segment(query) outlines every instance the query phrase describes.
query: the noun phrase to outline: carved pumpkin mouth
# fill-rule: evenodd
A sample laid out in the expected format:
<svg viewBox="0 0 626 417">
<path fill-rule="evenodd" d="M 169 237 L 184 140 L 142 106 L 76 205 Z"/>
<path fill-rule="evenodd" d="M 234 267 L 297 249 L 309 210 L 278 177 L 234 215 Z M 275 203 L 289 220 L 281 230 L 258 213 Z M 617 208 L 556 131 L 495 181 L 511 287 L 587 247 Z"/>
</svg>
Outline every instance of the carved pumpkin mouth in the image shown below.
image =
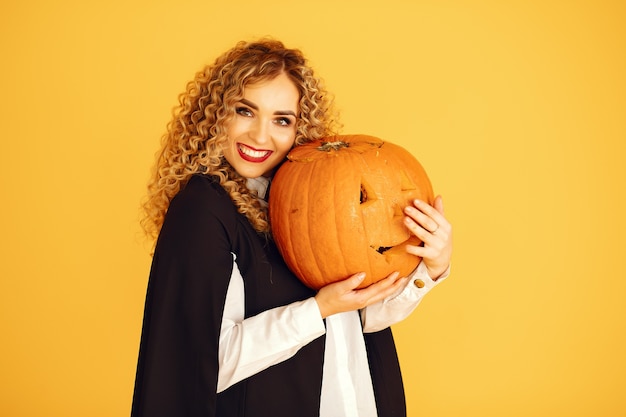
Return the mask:
<svg viewBox="0 0 626 417">
<path fill-rule="evenodd" d="M 377 247 L 373 245 L 369 247 L 377 252 L 382 255 L 389 256 L 393 256 L 399 254 L 407 254 L 405 249 L 406 245 L 413 245 L 418 246 L 422 244 L 421 240 L 412 235 L 410 238 L 396 245 L 392 246 L 379 246 Z"/>
<path fill-rule="evenodd" d="M 391 249 L 393 247 L 380 247 L 376 248 L 372 246 L 373 250 L 374 249 L 381 254 L 385 254 L 383 253 Z"/>
</svg>

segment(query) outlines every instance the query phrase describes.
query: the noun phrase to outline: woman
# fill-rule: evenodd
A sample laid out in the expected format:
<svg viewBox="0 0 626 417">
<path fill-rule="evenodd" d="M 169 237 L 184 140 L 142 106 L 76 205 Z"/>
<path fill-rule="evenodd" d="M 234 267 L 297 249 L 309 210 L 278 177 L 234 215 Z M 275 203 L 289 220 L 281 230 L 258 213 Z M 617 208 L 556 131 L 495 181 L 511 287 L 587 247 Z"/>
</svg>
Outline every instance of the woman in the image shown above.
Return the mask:
<svg viewBox="0 0 626 417">
<path fill-rule="evenodd" d="M 299 51 L 285 48 L 279 41 L 263 40 L 252 43 L 240 43 L 204 69 L 189 83 L 165 135 L 147 200 L 145 229 L 157 239 L 149 281 L 132 411 L 132 416 L 388 416 L 405 415 L 403 387 L 390 325 L 408 316 L 426 292 L 447 275 L 451 249 L 451 228 L 444 216 L 440 197 L 433 207 L 421 202 L 407 208 L 406 227 L 426 244 L 408 249 L 424 259 L 411 278 L 398 278 L 396 273 L 367 288 L 356 290 L 363 277 L 360 273 L 315 292 L 303 285 L 286 267 L 272 241 L 264 197 L 271 175 L 292 147 L 333 133 L 334 120 L 329 97 Z M 410 283 L 419 278 L 422 289 Z"/>
</svg>

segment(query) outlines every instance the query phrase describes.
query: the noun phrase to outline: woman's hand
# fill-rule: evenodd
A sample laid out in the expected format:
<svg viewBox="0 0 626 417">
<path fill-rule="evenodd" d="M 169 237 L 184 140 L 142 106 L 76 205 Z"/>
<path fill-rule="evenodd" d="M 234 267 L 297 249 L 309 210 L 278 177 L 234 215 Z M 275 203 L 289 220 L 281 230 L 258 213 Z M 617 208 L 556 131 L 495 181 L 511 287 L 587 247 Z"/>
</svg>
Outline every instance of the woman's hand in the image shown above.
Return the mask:
<svg viewBox="0 0 626 417">
<path fill-rule="evenodd" d="M 402 278 L 398 279 L 399 272 L 395 272 L 382 280 L 362 289 L 356 289 L 365 277 L 365 273 L 357 273 L 344 280 L 329 284 L 321 288 L 315 297 L 322 317 L 325 318 L 331 315 L 343 312 L 361 309 L 378 302 L 389 296 L 404 287 L 409 278 Z"/>
<path fill-rule="evenodd" d="M 420 200 L 414 200 L 414 206 L 407 206 L 404 211 L 406 215 L 404 222 L 405 226 L 417 237 L 424 243 L 421 246 L 407 245 L 407 252 L 415 255 L 421 257 L 426 267 L 431 278 L 435 280 L 441 276 L 447 269 L 450 263 L 452 251 L 452 225 L 445 219 L 442 197 L 437 195 L 432 206 Z"/>
</svg>

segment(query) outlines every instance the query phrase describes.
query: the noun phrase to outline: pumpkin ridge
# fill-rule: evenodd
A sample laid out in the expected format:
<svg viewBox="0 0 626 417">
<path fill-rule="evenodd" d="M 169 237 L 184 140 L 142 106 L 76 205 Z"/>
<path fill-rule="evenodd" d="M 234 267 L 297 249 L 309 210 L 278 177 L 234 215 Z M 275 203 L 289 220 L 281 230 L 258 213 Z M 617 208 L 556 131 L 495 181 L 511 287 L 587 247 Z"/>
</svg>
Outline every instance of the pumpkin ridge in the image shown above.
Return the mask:
<svg viewBox="0 0 626 417">
<path fill-rule="evenodd" d="M 296 235 L 298 231 L 294 229 L 292 224 L 293 218 L 291 211 L 293 210 L 293 203 L 292 199 L 299 194 L 296 190 L 300 181 L 286 181 L 285 178 L 288 179 L 293 176 L 297 178 L 302 173 L 292 170 L 290 166 L 285 166 L 283 170 L 279 170 L 275 175 L 273 181 L 270 198 L 270 208 L 275 209 L 270 214 L 274 239 L 281 254 L 292 272 L 301 278 L 304 270 L 301 265 L 295 261 L 295 255 L 299 249 L 295 247 L 299 242 Z M 291 163 L 286 161 L 283 166 Z M 277 211 L 278 207 L 282 210 Z"/>
<path fill-rule="evenodd" d="M 286 254 L 282 257 L 289 258 L 288 265 L 296 275 L 301 276 L 303 273 L 302 266 L 295 262 L 294 261 L 294 254 L 298 252 L 294 247 L 298 239 L 294 237 L 294 230 L 291 226 L 292 217 L 293 213 L 290 212 L 294 209 L 291 209 L 284 213 L 278 213 L 282 218 L 283 224 L 286 226 L 281 229 L 289 235 L 287 239 L 289 247 L 285 252 Z M 286 189 L 282 190 L 281 197 L 281 201 L 287 201 L 287 208 L 293 207 L 292 200 L 297 193 L 294 191 L 299 183 L 299 181 L 288 181 L 289 187 Z M 291 171 L 293 170 L 286 170 L 285 175 L 289 177 L 297 174 Z"/>
<path fill-rule="evenodd" d="M 352 248 L 359 247 L 363 244 L 354 244 L 355 240 L 364 240 L 364 234 L 360 232 L 362 228 L 361 224 L 353 224 L 355 217 L 343 217 L 355 207 L 358 208 L 357 199 L 357 195 L 360 191 L 360 174 L 357 181 L 355 181 L 356 174 L 350 171 L 344 172 L 337 169 L 330 169 L 334 176 L 333 181 L 333 194 L 334 224 L 342 228 L 342 232 L 336 229 L 335 238 L 336 247 L 343 248 Z M 363 265 L 354 265 L 354 258 L 358 259 L 362 257 L 360 254 L 355 257 L 348 254 L 340 258 L 343 270 L 340 272 L 338 267 L 336 273 L 342 276 L 338 278 L 344 279 L 353 274 L 362 271 L 367 272 Z M 359 158 L 359 154 L 353 153 L 343 153 L 343 161 L 336 160 L 332 162 L 339 166 L 346 164 L 346 160 L 351 160 Z M 354 185 L 352 192 L 345 193 Z M 344 232 L 346 228 L 352 233 L 348 234 Z M 352 166 L 353 162 L 349 162 L 347 166 Z"/>
<path fill-rule="evenodd" d="M 369 254 L 370 247 L 368 243 L 371 241 L 371 236 L 368 232 L 368 228 L 363 215 L 363 211 L 367 206 L 375 204 L 378 198 L 374 188 L 365 177 L 370 177 L 373 171 L 366 157 L 365 158 L 365 152 L 358 155 L 360 160 L 359 163 L 364 168 L 360 174 L 360 186 L 366 186 L 365 188 L 368 194 L 367 201 L 363 204 L 359 204 L 360 220 L 360 227 L 363 231 L 364 240 L 364 244 L 360 245 L 363 258 L 367 260 L 367 275 L 360 287 L 362 288 L 366 287 L 375 282 L 376 278 L 374 275 L 376 268 L 375 261 Z M 378 147 L 372 149 L 378 151 Z"/>
<path fill-rule="evenodd" d="M 309 286 L 320 279 L 314 271 L 311 271 L 311 267 L 307 262 L 313 261 L 318 272 L 320 268 L 311 240 L 311 228 L 316 226 L 310 222 L 309 214 L 312 210 L 309 210 L 312 198 L 314 194 L 310 192 L 296 193 L 290 194 L 296 198 L 299 195 L 304 195 L 302 206 L 306 213 L 307 220 L 300 222 L 302 223 L 298 229 L 302 234 L 302 236 L 296 236 L 294 240 L 300 243 L 301 247 L 306 247 L 305 251 L 293 253 L 306 253 L 308 256 L 296 259 L 294 258 L 293 262 L 298 268 L 302 270 L 301 274 L 305 275 L 305 280 Z M 301 170 L 301 174 L 298 178 L 298 181 L 293 181 L 294 188 L 298 188 L 300 184 L 309 183 L 315 171 L 309 165 L 309 169 L 305 169 Z M 304 267 L 300 264 L 305 260 Z M 300 229 L 303 225 L 304 229 Z M 299 177 L 304 177 L 301 179 Z"/>
<path fill-rule="evenodd" d="M 323 267 L 323 259 L 320 259 L 319 252 L 313 250 L 315 242 L 318 238 L 314 231 L 317 229 L 325 229 L 325 225 L 318 225 L 311 217 L 314 211 L 309 208 L 316 203 L 314 202 L 309 202 L 309 197 L 314 194 L 317 198 L 317 191 L 313 188 L 309 188 L 307 193 L 306 214 L 307 219 L 304 223 L 307 227 L 306 234 L 302 239 L 307 241 L 310 251 L 309 261 L 311 264 L 308 269 L 309 269 L 307 279 L 314 283 L 325 279 Z M 305 182 L 300 182 L 302 183 L 311 184 L 311 179 L 315 171 L 316 161 L 311 161 L 313 162 L 301 170 L 308 174 Z"/>
</svg>

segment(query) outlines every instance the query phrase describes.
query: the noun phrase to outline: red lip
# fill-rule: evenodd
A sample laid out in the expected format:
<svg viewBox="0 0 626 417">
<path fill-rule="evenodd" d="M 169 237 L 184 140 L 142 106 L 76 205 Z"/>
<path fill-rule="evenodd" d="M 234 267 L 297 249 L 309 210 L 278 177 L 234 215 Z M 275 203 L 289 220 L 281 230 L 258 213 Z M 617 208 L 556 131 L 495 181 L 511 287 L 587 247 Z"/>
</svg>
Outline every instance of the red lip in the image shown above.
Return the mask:
<svg viewBox="0 0 626 417">
<path fill-rule="evenodd" d="M 238 143 L 237 146 L 237 150 L 241 158 L 249 162 L 255 163 L 259 163 L 263 162 L 269 158 L 273 152 L 268 150 L 259 150 L 244 144 Z"/>
</svg>

